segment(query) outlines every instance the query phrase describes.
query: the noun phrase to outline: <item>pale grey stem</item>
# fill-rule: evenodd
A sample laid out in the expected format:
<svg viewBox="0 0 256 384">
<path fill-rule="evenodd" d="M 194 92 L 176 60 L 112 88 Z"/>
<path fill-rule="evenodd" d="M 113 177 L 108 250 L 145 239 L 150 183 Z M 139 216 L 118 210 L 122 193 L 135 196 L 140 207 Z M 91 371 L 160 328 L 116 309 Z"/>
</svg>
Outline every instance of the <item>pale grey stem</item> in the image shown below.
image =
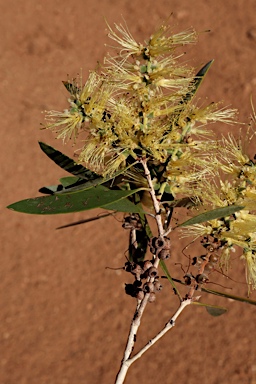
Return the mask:
<svg viewBox="0 0 256 384">
<path fill-rule="evenodd" d="M 172 328 L 174 327 L 176 320 L 181 313 L 187 305 L 191 304 L 192 299 L 188 299 L 183 301 L 180 303 L 180 306 L 176 312 L 161 331 L 152 339 L 135 355 L 130 359 L 129 359 L 127 363 L 132 364 L 138 359 L 151 347 L 162 337 Z"/>
<path fill-rule="evenodd" d="M 121 384 L 123 383 L 130 365 L 132 364 L 129 363 L 129 358 L 132 352 L 135 343 L 135 339 L 138 329 L 140 325 L 142 315 L 145 309 L 149 297 L 149 293 L 148 293 L 137 307 L 135 314 L 132 321 L 128 338 L 120 370 L 116 378 L 116 384 Z"/>
<path fill-rule="evenodd" d="M 193 299 L 186 299 L 180 303 L 180 305 L 177 311 L 176 312 L 161 331 L 152 339 L 135 355 L 131 358 L 129 358 L 125 360 L 123 360 L 121 368 L 119 372 L 116 380 L 116 384 L 123 384 L 128 370 L 131 365 L 137 360 L 151 347 L 161 338 L 171 329 L 173 328 L 178 317 L 185 308 L 187 305 L 191 304 L 192 300 Z M 132 322 L 131 331 L 134 325 Z M 134 328 L 132 334 L 134 335 L 134 331 Z"/>
<path fill-rule="evenodd" d="M 130 327 L 130 330 L 120 370 L 117 375 L 115 384 L 122 384 L 124 381 L 128 370 L 131 364 L 130 356 L 134 347 L 136 337 L 138 329 L 140 325 L 141 319 L 146 306 L 150 295 L 146 294 L 143 299 L 138 305 Z M 151 177 L 150 172 L 147 165 L 147 159 L 141 160 L 149 188 L 149 192 L 151 196 L 154 207 L 155 213 L 155 217 L 158 229 L 159 236 L 163 237 L 164 234 L 164 230 L 162 222 L 161 217 L 160 205 L 156 197 L 155 191 Z M 157 269 L 159 263 L 159 259 L 157 256 L 155 259 L 154 265 Z M 151 278 L 152 282 L 154 279 Z"/>
<path fill-rule="evenodd" d="M 154 207 L 155 212 L 156 214 L 155 218 L 157 223 L 159 234 L 159 236 L 163 237 L 164 233 L 164 230 L 161 218 L 160 209 L 161 211 L 159 201 L 157 200 L 153 184 L 151 177 L 150 172 L 147 165 L 146 158 L 145 160 L 141 160 L 141 163 L 144 169 L 145 175 L 147 179 L 148 184 L 150 189 L 149 192 L 151 196 Z"/>
</svg>

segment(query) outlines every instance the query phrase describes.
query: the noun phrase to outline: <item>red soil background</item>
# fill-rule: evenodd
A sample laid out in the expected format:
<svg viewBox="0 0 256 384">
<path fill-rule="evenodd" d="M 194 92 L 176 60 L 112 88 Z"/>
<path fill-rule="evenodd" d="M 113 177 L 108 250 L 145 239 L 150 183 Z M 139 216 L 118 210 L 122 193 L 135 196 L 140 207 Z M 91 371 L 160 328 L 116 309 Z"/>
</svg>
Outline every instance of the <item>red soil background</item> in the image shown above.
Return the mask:
<svg viewBox="0 0 256 384">
<path fill-rule="evenodd" d="M 124 253 L 127 247 L 127 234 L 116 219 L 110 218 L 72 228 L 56 231 L 56 227 L 79 219 L 91 217 L 92 212 L 51 217 L 20 214 L 5 209 L 6 205 L 24 198 L 37 196 L 40 186 L 55 184 L 59 177 L 66 176 L 40 151 L 37 141 L 42 140 L 72 155 L 72 148 L 63 148 L 61 142 L 56 142 L 51 132 L 40 131 L 41 111 L 52 109 L 61 110 L 65 108 L 67 95 L 61 81 L 76 75 L 83 68 L 84 79 L 107 52 L 105 16 L 110 25 L 125 19 L 132 34 L 141 42 L 173 11 L 170 21 L 178 32 L 192 26 L 198 31 L 212 30 L 210 33 L 202 33 L 196 46 L 187 48 L 186 59 L 199 68 L 211 59 L 216 59 L 200 91 L 200 98 L 208 97 L 209 101 L 224 100 L 226 104 L 240 109 L 240 121 L 247 121 L 251 112 L 250 95 L 255 95 L 256 75 L 256 0 L 217 0 L 213 1 L 191 0 L 129 0 L 76 0 L 37 0 L 1 1 L 1 20 L 0 93 L 2 102 L 1 135 L 1 252 L 0 313 L 0 384 L 56 384 L 113 383 L 120 364 L 132 315 L 135 307 L 135 301 L 124 294 L 124 283 L 131 280 L 125 272 L 106 270 L 105 266 L 118 267 L 124 264 Z M 247 304 L 230 301 L 204 294 L 201 301 L 228 306 L 229 312 L 218 318 L 210 317 L 203 308 L 189 307 L 178 320 L 174 329 L 144 355 L 129 371 L 126 383 L 158 383 L 256 384 L 256 378 L 256 308 Z M 177 306 L 177 298 L 173 296 L 169 284 L 165 283 L 163 293 L 146 310 L 138 337 L 138 346 L 141 346 L 161 329 Z M 220 275 L 221 284 L 234 287 L 231 293 L 246 296 L 246 285 L 233 283 Z M 243 261 L 238 261 L 230 271 L 230 276 L 239 281 L 245 280 Z M 173 261 L 181 260 L 178 247 L 173 260 L 168 261 L 168 267 L 173 268 Z"/>
</svg>

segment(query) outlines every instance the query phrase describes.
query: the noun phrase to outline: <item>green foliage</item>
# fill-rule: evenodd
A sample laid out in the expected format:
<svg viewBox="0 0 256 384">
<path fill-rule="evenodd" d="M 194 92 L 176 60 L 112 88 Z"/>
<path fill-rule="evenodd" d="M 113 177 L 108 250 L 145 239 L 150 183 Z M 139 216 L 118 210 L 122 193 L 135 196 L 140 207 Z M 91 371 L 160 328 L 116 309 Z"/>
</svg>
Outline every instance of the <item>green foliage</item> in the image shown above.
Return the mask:
<svg viewBox="0 0 256 384">
<path fill-rule="evenodd" d="M 207 304 L 200 302 L 196 302 L 196 301 L 191 304 L 200 306 L 205 307 L 207 311 L 211 316 L 216 317 L 217 317 L 227 312 L 227 309 L 223 307 L 214 305 Z"/>
<path fill-rule="evenodd" d="M 220 218 L 226 217 L 231 215 L 243 209 L 245 207 L 238 206 L 232 205 L 234 206 L 229 206 L 221 208 L 219 208 L 209 211 L 206 212 L 196 216 L 186 221 L 179 225 L 181 227 L 197 224 L 209 221 Z"/>
<path fill-rule="evenodd" d="M 40 147 L 45 154 L 60 167 L 64 170 L 78 177 L 87 181 L 94 181 L 98 179 L 102 179 L 99 175 L 86 168 L 82 165 L 81 164 L 77 164 L 74 160 L 65 155 L 59 151 L 47 144 L 42 142 L 39 142 Z"/>
<path fill-rule="evenodd" d="M 196 75 L 193 81 L 193 91 L 188 93 L 187 94 L 183 99 L 183 102 L 186 103 L 190 101 L 193 98 L 201 84 L 204 78 L 212 64 L 214 60 L 212 60 L 210 61 L 202 67 Z"/>
<path fill-rule="evenodd" d="M 120 190 L 110 190 L 103 186 L 99 185 L 99 186 L 85 190 L 71 193 L 67 193 L 59 195 L 45 196 L 27 199 L 15 203 L 8 206 L 9 209 L 19 212 L 34 214 L 55 214 L 76 212 L 94 209 L 95 208 L 101 208 L 124 212 L 130 212 L 131 210 L 135 212 L 141 212 L 142 210 L 140 206 L 136 206 L 126 198 L 142 189 L 130 190 L 126 191 Z"/>
</svg>

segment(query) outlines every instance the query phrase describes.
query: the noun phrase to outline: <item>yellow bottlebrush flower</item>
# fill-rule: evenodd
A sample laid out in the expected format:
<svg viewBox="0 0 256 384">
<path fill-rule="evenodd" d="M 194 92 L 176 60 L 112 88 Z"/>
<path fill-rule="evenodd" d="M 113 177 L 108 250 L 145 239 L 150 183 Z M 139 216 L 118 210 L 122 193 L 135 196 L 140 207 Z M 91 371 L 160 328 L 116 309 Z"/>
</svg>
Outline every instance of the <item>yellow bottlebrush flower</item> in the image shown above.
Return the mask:
<svg viewBox="0 0 256 384">
<path fill-rule="evenodd" d="M 73 137 L 76 139 L 78 135 L 80 129 L 84 121 L 84 117 L 82 111 L 72 102 L 70 110 L 66 109 L 64 112 L 52 111 L 48 111 L 46 114 L 46 119 L 47 123 L 43 128 L 48 128 L 58 133 L 57 138 L 64 141 Z"/>
<path fill-rule="evenodd" d="M 96 139 L 90 138 L 86 143 L 86 144 L 82 149 L 79 155 L 78 160 L 79 163 L 85 163 L 87 167 L 89 167 L 95 172 L 99 174 L 109 175 L 114 173 L 118 169 L 120 164 L 128 157 L 123 155 L 121 150 L 116 149 L 116 150 L 111 147 L 106 140 L 99 141 L 96 137 Z"/>
<path fill-rule="evenodd" d="M 244 241 L 244 245 L 243 248 L 245 248 L 256 249 L 256 215 L 252 214 L 247 210 L 242 210 L 240 211 L 235 213 L 235 220 L 232 220 L 230 224 L 230 230 L 227 235 L 230 236 L 230 235 L 234 237 L 234 240 L 237 235 L 238 242 L 239 241 Z"/>
<path fill-rule="evenodd" d="M 256 254 L 255 250 L 250 250 L 246 249 L 248 250 L 244 250 L 242 257 L 246 262 L 246 274 L 247 282 L 249 286 L 249 288 L 256 289 Z"/>
<path fill-rule="evenodd" d="M 242 210 L 237 212 L 230 218 L 225 218 L 225 220 L 212 220 L 202 224 L 197 224 L 186 227 L 182 230 L 182 236 L 188 236 L 196 238 L 209 235 L 221 242 L 222 246 L 221 248 L 220 263 L 225 265 L 227 268 L 230 253 L 235 245 L 243 249 L 243 258 L 245 258 L 247 262 L 247 278 L 248 284 L 252 285 L 253 288 L 256 288 L 256 215 L 251 214 L 248 210 Z"/>
<path fill-rule="evenodd" d="M 256 211 L 256 190 L 254 186 L 252 186 L 241 191 L 242 196 L 241 199 L 238 199 L 237 204 L 246 207 L 244 208 L 250 211 Z"/>
<path fill-rule="evenodd" d="M 224 163 L 220 167 L 227 173 L 233 174 L 237 176 L 239 175 L 242 166 L 249 162 L 249 158 L 248 155 L 244 153 L 243 146 L 241 138 L 237 141 L 231 133 L 227 137 L 223 137 L 220 148 L 219 152 L 221 161 Z"/>
<path fill-rule="evenodd" d="M 137 64 L 131 64 L 122 60 L 118 60 L 118 58 L 114 57 L 104 57 L 104 62 L 106 70 L 106 75 L 108 76 L 108 80 L 111 84 L 115 85 L 117 89 L 126 90 L 131 90 L 138 89 L 138 87 L 146 87 L 146 82 L 143 75 L 139 69 Z"/>
<path fill-rule="evenodd" d="M 175 197 L 177 193 L 181 194 L 185 194 L 189 196 L 197 195 L 201 194 L 201 188 L 203 191 L 203 187 L 206 179 L 211 173 L 212 169 L 212 164 L 209 160 L 204 159 L 200 152 L 194 151 L 193 147 L 187 145 L 185 148 L 177 146 L 173 151 L 165 171 L 164 176 L 167 180 L 167 183 L 170 189 L 170 191 Z"/>
<path fill-rule="evenodd" d="M 228 124 L 233 124 L 237 111 L 236 109 L 224 108 L 218 109 L 218 104 L 216 103 L 212 103 L 206 107 L 199 109 L 195 110 L 194 113 L 194 119 L 197 121 L 205 123 L 210 122 L 220 122 Z"/>
<path fill-rule="evenodd" d="M 120 25 L 116 24 L 114 24 L 115 28 L 119 32 L 120 36 L 107 24 L 108 26 L 109 31 L 108 36 L 109 38 L 115 41 L 120 45 L 114 49 L 119 49 L 119 47 L 120 46 L 121 46 L 120 56 L 128 57 L 134 55 L 138 56 L 142 54 L 144 50 L 144 48 L 143 44 L 137 43 L 129 31 L 126 25 L 125 24 L 125 28 L 121 23 Z"/>
<path fill-rule="evenodd" d="M 197 35 L 193 30 L 172 34 L 169 26 L 163 25 L 143 44 L 136 42 L 126 26 L 115 25 L 116 31 L 109 27 L 109 37 L 120 45 L 117 54 L 113 56 L 108 55 L 99 73 L 92 71 L 84 85 L 73 84 L 66 86 L 71 95 L 69 99 L 70 109 L 63 112 L 49 112 L 46 117 L 48 123 L 46 127 L 56 130 L 59 138 L 65 139 L 76 138 L 81 131 L 85 131 L 86 140 L 80 151 L 79 161 L 105 175 L 114 173 L 117 168 L 125 166 L 126 159 L 130 155 L 134 158 L 145 156 L 159 164 L 169 163 L 164 176 L 169 184 L 170 191 L 175 194 L 179 191 L 190 194 L 188 189 L 201 191 L 198 181 L 209 175 L 215 161 L 208 162 L 213 158 L 214 146 L 212 141 L 205 142 L 200 138 L 209 134 L 209 128 L 204 126 L 210 121 L 230 122 L 233 116 L 233 110 L 219 109 L 213 104 L 204 108 L 195 107 L 190 100 L 195 90 L 195 77 L 193 69 L 178 63 L 179 56 L 173 52 L 176 48 L 197 41 Z"/>
<path fill-rule="evenodd" d="M 183 238 L 187 237 L 191 237 L 195 240 L 201 237 L 207 236 L 208 235 L 212 235 L 213 231 L 213 228 L 211 224 L 209 223 L 204 223 L 202 224 L 196 224 L 182 228 L 181 229 L 181 237 Z"/>
<path fill-rule="evenodd" d="M 166 25 L 162 25 L 150 38 L 148 44 L 148 54 L 153 57 L 171 52 L 177 47 L 195 43 L 197 42 L 198 36 L 196 32 L 192 29 L 175 34 L 171 34 L 170 31 L 171 31 L 170 27 Z"/>
<path fill-rule="evenodd" d="M 70 98 L 68 100 L 70 105 L 70 109 L 65 109 L 64 112 L 52 111 L 46 112 L 46 125 L 43 127 L 51 129 L 58 133 L 57 138 L 60 138 L 64 141 L 72 138 L 76 139 L 81 129 L 84 122 L 88 122 L 92 118 L 97 120 L 102 118 L 102 114 L 105 108 L 106 103 L 112 92 L 110 87 L 102 83 L 101 79 L 95 72 L 91 72 L 86 83 L 83 87 L 79 86 L 74 82 L 65 86 L 71 94 Z"/>
<path fill-rule="evenodd" d="M 151 57 L 160 56 L 164 54 L 169 53 L 179 46 L 183 46 L 189 44 L 196 43 L 198 36 L 196 32 L 192 29 L 175 34 L 172 34 L 169 26 L 164 24 L 159 28 L 156 31 L 150 38 L 149 41 L 142 44 L 137 42 L 133 37 L 126 26 L 114 24 L 116 29 L 119 32 L 117 33 L 108 25 L 109 32 L 108 37 L 117 42 L 121 48 L 120 49 L 120 55 L 126 58 L 133 55 L 145 57 Z M 114 47 L 117 49 L 118 47 Z"/>
</svg>

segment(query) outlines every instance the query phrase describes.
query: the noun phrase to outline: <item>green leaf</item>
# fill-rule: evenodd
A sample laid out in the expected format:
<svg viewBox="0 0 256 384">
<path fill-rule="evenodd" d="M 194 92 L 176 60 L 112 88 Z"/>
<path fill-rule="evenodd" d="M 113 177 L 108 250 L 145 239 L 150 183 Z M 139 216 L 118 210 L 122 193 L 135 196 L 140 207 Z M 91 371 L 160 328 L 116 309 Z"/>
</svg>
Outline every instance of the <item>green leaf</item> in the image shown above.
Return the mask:
<svg viewBox="0 0 256 384">
<path fill-rule="evenodd" d="M 101 177 L 97 174 L 91 171 L 80 164 L 78 164 L 72 159 L 62 153 L 49 145 L 45 143 L 41 142 L 39 142 L 40 147 L 45 154 L 60 167 L 66 171 L 72 174 L 88 181 L 94 180 Z"/>
<path fill-rule="evenodd" d="M 88 210 L 100 207 L 117 210 L 118 207 L 122 211 L 128 209 L 130 212 L 131 206 L 129 203 L 122 205 L 122 200 L 142 189 L 130 190 L 126 191 L 120 190 L 110 190 L 103 186 L 97 186 L 97 187 L 68 194 L 45 196 L 27 199 L 15 203 L 8 206 L 9 209 L 20 212 L 32 214 L 55 214 L 76 212 Z"/>
<path fill-rule="evenodd" d="M 181 302 L 182 300 L 182 299 L 181 295 L 174 282 L 174 280 L 171 276 L 165 263 L 163 260 L 162 261 L 161 259 L 159 263 L 165 274 L 167 278 L 171 284 L 173 288 L 174 292 L 176 292 Z"/>
<path fill-rule="evenodd" d="M 67 90 L 71 95 L 75 95 L 75 94 L 80 92 L 80 91 L 79 87 L 75 86 L 76 85 L 69 81 L 62 81 L 63 84 Z"/>
<path fill-rule="evenodd" d="M 242 210 L 245 207 L 233 205 L 227 207 L 219 208 L 212 210 L 196 216 L 190 219 L 179 225 L 181 227 L 192 225 L 205 222 L 216 219 L 229 216 L 233 214 L 238 211 Z"/>
<path fill-rule="evenodd" d="M 76 183 L 81 179 L 77 177 L 67 176 L 69 177 L 66 177 L 60 178 L 60 182 L 64 188 L 66 188 Z"/>
<path fill-rule="evenodd" d="M 202 287 L 201 290 L 207 293 L 208 293 L 219 296 L 223 297 L 237 301 L 244 302 L 252 305 L 256 305 L 256 301 L 252 300 L 248 298 L 237 296 L 230 294 L 222 292 L 217 291 L 210 289 Z"/>
<path fill-rule="evenodd" d="M 145 228 L 146 235 L 148 239 L 149 239 L 154 236 L 153 235 L 146 216 L 144 213 L 140 213 L 140 217 L 143 228 Z"/>
<path fill-rule="evenodd" d="M 255 305 L 256 307 L 256 301 L 249 299 L 250 298 L 241 297 L 226 293 L 210 289 L 202 287 L 201 286 L 201 291 L 204 292 L 222 297 L 233 300 L 241 302 L 244 302 L 248 304 Z M 178 279 L 172 278 L 173 281 L 183 285 L 187 285 L 182 281 Z"/>
<path fill-rule="evenodd" d="M 219 307 L 215 306 L 215 307 L 207 305 L 206 308 L 207 312 L 212 316 L 217 317 L 227 312 L 227 309 L 223 307 Z"/>
<path fill-rule="evenodd" d="M 195 90 L 197 91 L 203 80 L 205 75 L 206 75 L 214 60 L 212 59 L 206 64 L 202 67 L 196 75 L 194 80 Z"/>
<path fill-rule="evenodd" d="M 102 208 L 109 210 L 117 211 L 120 212 L 139 213 L 143 212 L 143 210 L 140 204 L 135 204 L 130 201 L 131 200 L 126 199 L 123 199 L 107 204 L 101 207 Z M 132 194 L 132 192 L 133 191 L 128 191 L 131 192 L 130 194 Z"/>
<path fill-rule="evenodd" d="M 63 186 L 61 185 L 55 185 L 51 186 L 46 186 L 39 189 L 39 191 L 40 193 L 53 195 L 55 193 L 59 191 L 57 190 L 63 189 Z"/>
<path fill-rule="evenodd" d="M 74 177 L 74 181 L 77 180 L 74 184 L 71 181 L 72 176 L 71 178 L 70 176 L 70 185 L 68 181 L 69 180 L 63 180 L 67 178 L 61 178 L 60 181 L 64 184 L 60 184 L 51 186 L 46 186 L 39 189 L 39 192 L 45 194 L 61 194 L 75 192 L 84 190 L 89 189 L 96 186 L 100 184 L 102 184 L 99 179 L 91 181 L 86 181 L 82 179 Z"/>
<path fill-rule="evenodd" d="M 39 192 L 44 194 L 48 194 L 52 195 L 53 194 L 57 194 L 69 192 L 73 192 L 88 189 L 93 187 L 96 182 L 95 183 L 88 181 L 75 177 L 64 177 L 60 179 L 61 184 L 50 186 L 45 186 L 39 189 Z"/>
<path fill-rule="evenodd" d="M 82 164 L 78 164 L 72 159 L 50 146 L 42 142 L 39 142 L 40 147 L 45 154 L 59 166 L 66 171 L 74 175 L 83 180 L 78 180 L 73 186 L 71 185 L 61 190 L 57 189 L 57 193 L 64 193 L 74 191 L 79 191 L 90 188 L 97 185 L 102 184 L 108 185 L 112 187 L 120 184 L 123 180 L 123 176 L 127 170 L 137 164 L 137 161 L 129 165 L 125 168 L 118 171 L 114 174 L 108 177 L 104 178 L 81 165 Z M 47 188 L 48 187 L 44 187 L 40 189 Z M 68 189 L 68 191 L 65 190 Z"/>
<path fill-rule="evenodd" d="M 227 312 L 227 309 L 223 307 L 214 305 L 207 304 L 195 301 L 191 304 L 202 306 L 204 306 L 209 314 L 212 316 L 217 317 Z"/>
<path fill-rule="evenodd" d="M 191 85 L 192 85 L 193 89 L 192 92 L 187 93 L 184 98 L 183 97 L 182 103 L 186 103 L 190 101 L 195 95 L 205 76 L 208 71 L 214 60 L 212 60 L 202 67 L 196 75 Z"/>
</svg>

